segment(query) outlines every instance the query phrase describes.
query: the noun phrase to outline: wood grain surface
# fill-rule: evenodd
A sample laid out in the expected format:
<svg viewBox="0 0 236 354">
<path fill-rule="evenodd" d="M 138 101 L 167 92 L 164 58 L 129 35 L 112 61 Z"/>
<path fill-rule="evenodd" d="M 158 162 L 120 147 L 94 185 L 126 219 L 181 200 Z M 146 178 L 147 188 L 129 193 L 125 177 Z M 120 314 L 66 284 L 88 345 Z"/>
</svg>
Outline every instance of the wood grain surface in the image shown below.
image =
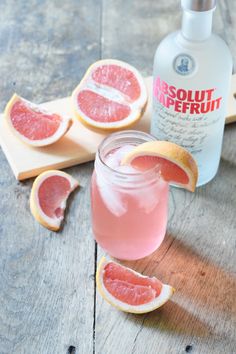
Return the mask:
<svg viewBox="0 0 236 354">
<path fill-rule="evenodd" d="M 93 242 L 90 223 L 89 185 L 93 164 L 89 162 L 66 170 L 80 181 L 81 188 L 71 196 L 63 229 L 58 233 L 51 232 L 38 225 L 29 212 L 29 195 L 33 180 L 22 182 L 16 181 L 2 152 L 0 152 L 0 186 L 1 190 L 0 213 L 0 354 L 179 354 L 183 353 L 206 354 L 236 354 L 236 282 L 235 278 L 236 192 L 236 127 L 234 123 L 226 127 L 220 168 L 216 178 L 204 187 L 198 188 L 195 194 L 172 188 L 170 193 L 168 231 L 164 242 L 158 251 L 141 261 L 124 263 L 148 275 L 154 275 L 176 287 L 176 292 L 171 301 L 158 311 L 140 316 L 121 313 L 103 301 L 97 292 L 94 280 L 97 263 L 104 252 Z M 68 96 L 81 78 L 89 64 L 100 58 L 112 57 L 125 60 L 136 66 L 145 75 L 151 75 L 153 55 L 157 45 L 163 36 L 180 26 L 179 1 L 169 0 L 164 2 L 148 0 L 138 1 L 112 0 L 23 1 L 1 0 L 0 5 L 0 112 L 14 91 L 36 102 L 41 102 Z M 221 0 L 214 15 L 214 28 L 229 44 L 235 63 L 236 55 L 236 3 L 232 0 Z"/>
</svg>

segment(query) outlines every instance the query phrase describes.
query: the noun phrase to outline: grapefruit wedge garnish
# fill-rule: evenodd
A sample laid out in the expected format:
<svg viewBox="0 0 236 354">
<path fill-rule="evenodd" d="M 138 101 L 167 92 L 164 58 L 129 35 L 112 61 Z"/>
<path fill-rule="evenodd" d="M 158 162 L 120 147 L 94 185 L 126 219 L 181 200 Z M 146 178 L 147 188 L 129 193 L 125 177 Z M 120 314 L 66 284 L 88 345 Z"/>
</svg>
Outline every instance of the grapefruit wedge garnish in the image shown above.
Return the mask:
<svg viewBox="0 0 236 354">
<path fill-rule="evenodd" d="M 149 141 L 151 142 L 146 142 L 137 146 L 126 155 L 121 162 L 122 165 L 130 164 L 134 168 L 140 171 L 144 171 L 153 168 L 157 166 L 160 174 L 164 180 L 184 188 L 194 193 L 198 177 L 198 167 L 192 155 L 184 148 L 174 143 L 166 141 Z"/>
<path fill-rule="evenodd" d="M 134 124 L 143 114 L 147 101 L 147 90 L 143 79 L 140 73 L 132 66 L 124 62 L 117 60 L 106 59 L 95 62 L 87 71 L 84 77 L 72 94 L 72 99 L 75 115 L 84 125 L 95 130 L 102 131 L 113 131 L 126 128 Z"/>
<path fill-rule="evenodd" d="M 32 187 L 30 199 L 30 205 L 31 211 L 36 220 L 41 224 L 47 228 L 55 231 L 59 229 L 61 224 L 64 217 L 64 211 L 66 207 L 66 202 L 70 194 L 79 184 L 73 177 L 66 173 L 61 171 L 55 170 L 52 170 L 41 173 L 35 180 Z"/>
<path fill-rule="evenodd" d="M 158 308 L 168 301 L 174 292 L 174 288 L 159 281 L 157 278 L 145 276 L 135 271 L 103 257 L 100 262 L 97 271 L 96 278 L 98 289 L 102 297 L 112 305 L 121 310 L 127 312 L 140 314 L 152 311 Z"/>
<path fill-rule="evenodd" d="M 50 145 L 60 139 L 68 130 L 72 124 L 72 118 L 64 117 L 56 113 L 49 112 L 40 106 L 26 100 L 16 94 L 14 94 L 8 103 L 5 109 L 5 117 L 12 132 L 22 141 L 32 146 L 36 146 L 37 147 Z"/>
</svg>

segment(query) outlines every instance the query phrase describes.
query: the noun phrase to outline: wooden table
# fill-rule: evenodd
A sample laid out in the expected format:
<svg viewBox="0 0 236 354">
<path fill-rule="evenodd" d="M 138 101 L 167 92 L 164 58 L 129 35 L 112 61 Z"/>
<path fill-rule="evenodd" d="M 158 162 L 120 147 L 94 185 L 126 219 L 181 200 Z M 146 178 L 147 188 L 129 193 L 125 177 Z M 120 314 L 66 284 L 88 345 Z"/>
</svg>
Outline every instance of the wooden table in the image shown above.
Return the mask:
<svg viewBox="0 0 236 354">
<path fill-rule="evenodd" d="M 80 180 L 81 188 L 70 200 L 64 228 L 58 233 L 50 232 L 39 225 L 32 217 L 29 208 L 29 195 L 33 180 L 20 183 L 15 180 L 4 155 L 0 154 L 1 171 L 0 178 L 1 196 L 0 211 L 0 354 L 7 354 L 76 354 L 139 354 L 200 353 L 229 354 L 236 353 L 236 299 L 235 271 L 236 199 L 236 127 L 234 123 L 226 128 L 220 169 L 216 178 L 193 194 L 176 189 L 171 189 L 168 231 L 164 244 L 151 256 L 141 261 L 126 263 L 147 275 L 155 275 L 165 282 L 172 284 L 177 290 L 171 301 L 161 309 L 145 315 L 134 315 L 122 313 L 105 303 L 97 292 L 94 278 L 97 264 L 103 253 L 93 240 L 90 224 L 89 186 L 93 162 L 68 169 L 69 173 Z M 144 75 L 151 75 L 154 51 L 161 38 L 167 33 L 178 28 L 180 24 L 179 1 L 80 0 L 26 1 L 2 0 L 0 4 L 0 75 L 1 79 L 0 103 L 1 111 L 14 91 L 37 102 L 41 102 L 69 95 L 80 80 L 89 64 L 101 58 L 111 57 L 125 60 L 139 68 Z M 236 58 L 236 4 L 234 0 L 221 0 L 214 16 L 214 29 L 229 43 L 234 59 Z"/>
</svg>

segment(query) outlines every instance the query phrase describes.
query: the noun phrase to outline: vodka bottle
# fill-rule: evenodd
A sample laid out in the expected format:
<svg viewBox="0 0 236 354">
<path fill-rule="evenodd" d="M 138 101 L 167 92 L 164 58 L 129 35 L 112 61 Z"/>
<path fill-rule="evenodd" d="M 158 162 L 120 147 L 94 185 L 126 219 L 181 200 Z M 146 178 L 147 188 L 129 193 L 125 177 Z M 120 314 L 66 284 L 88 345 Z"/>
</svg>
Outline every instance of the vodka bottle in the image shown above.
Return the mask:
<svg viewBox="0 0 236 354">
<path fill-rule="evenodd" d="M 212 33 L 212 17 L 216 4 L 216 0 L 181 0 L 183 11 L 182 26 L 181 30 L 170 34 L 162 40 L 156 51 L 154 62 L 153 112 L 150 132 L 159 139 L 172 141 L 188 149 L 193 155 L 197 162 L 199 170 L 198 186 L 208 182 L 216 175 L 220 159 L 222 144 L 227 101 L 232 71 L 232 59 L 228 47 L 220 37 Z"/>
</svg>

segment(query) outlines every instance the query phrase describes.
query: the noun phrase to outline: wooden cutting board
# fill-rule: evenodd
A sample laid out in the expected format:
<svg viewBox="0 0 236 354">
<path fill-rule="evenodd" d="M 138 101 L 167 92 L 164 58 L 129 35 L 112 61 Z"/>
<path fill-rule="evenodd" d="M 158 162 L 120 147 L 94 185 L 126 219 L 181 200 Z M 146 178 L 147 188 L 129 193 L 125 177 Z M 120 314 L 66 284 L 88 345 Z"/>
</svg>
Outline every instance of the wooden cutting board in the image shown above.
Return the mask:
<svg viewBox="0 0 236 354">
<path fill-rule="evenodd" d="M 37 148 L 31 147 L 25 144 L 16 138 L 9 129 L 5 121 L 3 114 L 0 114 L 0 143 L 15 176 L 17 180 L 22 180 L 33 177 L 46 170 L 51 169 L 60 169 L 93 160 L 98 146 L 106 135 L 93 132 L 88 129 L 75 119 L 71 128 L 65 136 L 57 142 L 50 146 Z M 151 102 L 152 78 L 148 77 L 146 82 L 150 99 L 145 113 L 141 120 L 131 129 L 134 129 L 149 132 L 151 113 Z M 70 97 L 60 99 L 41 104 L 52 111 L 72 116 L 71 108 Z M 230 123 L 236 121 L 236 102 L 235 98 L 236 90 L 236 75 L 232 76 L 232 86 L 228 104 L 228 110 L 226 123 Z"/>
</svg>

